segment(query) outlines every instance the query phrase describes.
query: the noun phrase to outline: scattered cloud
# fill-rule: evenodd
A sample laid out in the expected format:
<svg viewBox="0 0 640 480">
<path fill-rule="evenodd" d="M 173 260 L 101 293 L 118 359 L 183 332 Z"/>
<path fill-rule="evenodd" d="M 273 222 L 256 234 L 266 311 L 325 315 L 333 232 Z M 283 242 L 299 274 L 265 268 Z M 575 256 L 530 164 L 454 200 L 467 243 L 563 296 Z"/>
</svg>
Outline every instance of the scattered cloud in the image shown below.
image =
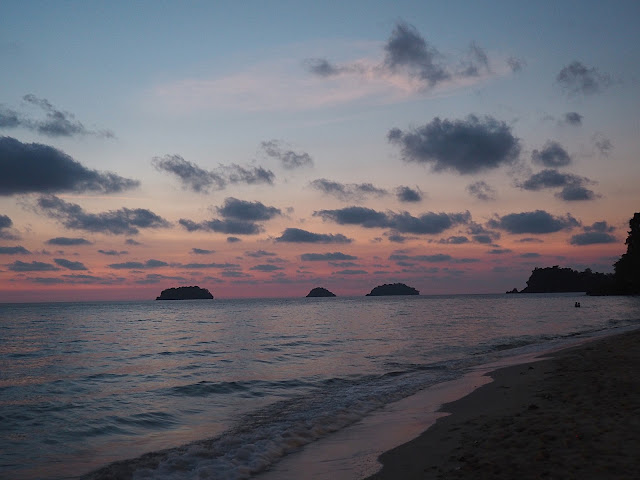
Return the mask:
<svg viewBox="0 0 640 480">
<path fill-rule="evenodd" d="M 588 67 L 579 61 L 574 61 L 563 68 L 558 74 L 556 78 L 557 83 L 567 94 L 586 94 L 584 95 L 599 93 L 611 85 L 612 81 L 610 75 L 600 72 L 596 67 Z"/>
<path fill-rule="evenodd" d="M 90 245 L 93 243 L 88 240 L 83 238 L 73 237 L 57 237 L 47 240 L 45 243 L 49 245 L 64 246 L 71 246 Z"/>
<path fill-rule="evenodd" d="M 447 238 L 438 240 L 438 243 L 445 244 L 464 244 L 469 243 L 469 241 L 468 237 L 464 236 L 451 236 Z"/>
<path fill-rule="evenodd" d="M 304 243 L 342 244 L 351 243 L 353 240 L 341 234 L 322 234 L 310 232 L 299 228 L 288 228 L 283 231 L 280 237 L 275 238 L 275 242 Z"/>
<path fill-rule="evenodd" d="M 564 187 L 561 191 L 556 194 L 557 197 L 565 201 L 584 201 L 593 200 L 601 196 L 597 194 L 583 185 L 577 184 L 571 184 Z"/>
<path fill-rule="evenodd" d="M 262 167 L 243 167 L 237 164 L 225 165 L 220 165 L 217 169 L 209 171 L 185 159 L 179 155 L 166 155 L 162 157 L 154 157 L 151 164 L 159 171 L 163 171 L 177 176 L 182 184 L 183 189 L 205 194 L 211 191 L 223 190 L 230 184 L 274 184 L 275 175 Z"/>
<path fill-rule="evenodd" d="M 618 242 L 617 238 L 613 235 L 611 233 L 615 231 L 615 227 L 611 226 L 605 221 L 598 221 L 589 226 L 583 226 L 583 233 L 574 235 L 570 238 L 570 244 L 578 246 L 583 246 L 587 245 L 600 244 L 614 243 Z"/>
<path fill-rule="evenodd" d="M 538 253 L 534 252 L 527 252 L 519 255 L 520 258 L 539 258 L 542 256 Z"/>
<path fill-rule="evenodd" d="M 523 70 L 526 65 L 526 61 L 522 59 L 520 59 L 516 57 L 510 56 L 512 57 L 507 58 L 507 64 L 513 73 L 517 73 Z"/>
<path fill-rule="evenodd" d="M 139 270 L 150 269 L 169 266 L 168 262 L 152 259 L 145 262 L 139 262 L 133 261 L 121 263 L 109 264 L 108 267 L 112 269 L 118 269 L 116 270 L 125 269 L 132 269 Z"/>
<path fill-rule="evenodd" d="M 9 216 L 0 214 L 0 239 L 13 240 L 18 239 L 18 236 L 12 232 L 13 222 Z"/>
<path fill-rule="evenodd" d="M 215 253 L 215 251 L 214 250 L 202 249 L 194 247 L 195 248 L 192 248 L 190 253 L 197 255 L 207 255 Z"/>
<path fill-rule="evenodd" d="M 246 256 L 254 258 L 273 257 L 277 256 L 277 254 L 273 252 L 269 252 L 264 250 L 258 250 L 256 251 L 246 251 L 245 254 Z"/>
<path fill-rule="evenodd" d="M 413 189 L 407 186 L 400 186 L 395 189 L 396 196 L 399 201 L 405 203 L 417 203 L 423 201 L 423 194 L 419 187 Z"/>
<path fill-rule="evenodd" d="M 179 224 L 183 226 L 188 232 L 201 231 L 209 231 L 219 233 L 239 235 L 255 235 L 261 233 L 263 230 L 261 226 L 254 222 L 248 221 L 229 219 L 220 220 L 219 218 L 201 222 L 196 222 L 186 219 L 180 219 Z"/>
<path fill-rule="evenodd" d="M 548 167 L 559 167 L 569 165 L 572 160 L 570 156 L 567 152 L 558 142 L 552 141 L 547 141 L 542 149 L 542 150 L 533 149 L 532 156 L 532 162 Z"/>
<path fill-rule="evenodd" d="M 262 203 L 258 201 L 254 202 L 240 200 L 233 197 L 227 197 L 222 206 L 216 208 L 218 213 L 225 218 L 229 218 L 238 220 L 255 221 L 263 221 L 271 219 L 282 214 L 280 209 L 273 207 L 266 206 Z"/>
<path fill-rule="evenodd" d="M 483 181 L 478 181 L 467 185 L 466 189 L 468 193 L 479 200 L 486 201 L 496 200 L 496 191 L 490 185 Z"/>
<path fill-rule="evenodd" d="M 26 254 L 30 254 L 31 252 L 25 248 L 21 246 L 0 246 L 0 254 L 9 255 Z"/>
<path fill-rule="evenodd" d="M 107 250 L 106 250 L 100 249 L 97 252 L 107 256 L 115 256 L 124 255 L 128 254 L 128 251 Z"/>
<path fill-rule="evenodd" d="M 88 270 L 82 262 L 74 261 L 67 260 L 67 259 L 58 258 L 53 261 L 58 265 L 69 270 L 79 271 Z"/>
<path fill-rule="evenodd" d="M 324 193 L 335 197 L 344 201 L 358 201 L 370 196 L 382 197 L 389 194 L 386 190 L 376 187 L 370 183 L 362 183 L 358 184 L 354 183 L 345 184 L 322 178 L 310 182 L 311 187 Z"/>
<path fill-rule="evenodd" d="M 385 213 L 364 207 L 353 206 L 335 210 L 322 210 L 314 212 L 313 215 L 343 225 L 359 225 L 366 228 L 388 228 L 400 233 L 421 234 L 438 234 L 458 224 L 468 223 L 471 218 L 469 212 L 451 214 L 428 212 L 416 217 L 406 212 L 395 213 L 390 211 Z"/>
<path fill-rule="evenodd" d="M 490 228 L 501 229 L 513 234 L 523 234 L 527 233 L 540 234 L 552 233 L 564 230 L 569 230 L 580 225 L 580 224 L 570 213 L 563 217 L 559 216 L 554 216 L 543 210 L 537 210 L 530 212 L 514 213 L 495 218 L 487 222 Z"/>
<path fill-rule="evenodd" d="M 288 170 L 292 170 L 305 167 L 313 167 L 314 162 L 311 156 L 305 152 L 295 152 L 283 146 L 283 142 L 276 140 L 272 140 L 268 141 L 262 141 L 261 146 L 266 155 L 272 158 L 279 160 L 284 168 Z"/>
<path fill-rule="evenodd" d="M 67 202 L 53 195 L 45 195 L 38 198 L 37 205 L 46 215 L 61 222 L 66 228 L 91 232 L 117 235 L 121 234 L 132 235 L 138 234 L 140 229 L 168 228 L 169 224 L 166 220 L 147 209 L 136 209 L 122 208 L 118 210 L 113 210 L 96 214 L 85 212 L 80 205 Z"/>
<path fill-rule="evenodd" d="M 130 238 L 128 239 L 126 239 L 125 244 L 135 246 L 139 246 L 143 244 L 139 242 L 134 239 Z"/>
<path fill-rule="evenodd" d="M 333 275 L 365 275 L 369 273 L 365 270 L 359 269 L 346 269 L 334 272 L 333 271 Z"/>
<path fill-rule="evenodd" d="M 228 243 L 235 243 L 243 241 L 240 238 L 232 236 L 226 238 L 227 242 Z"/>
<path fill-rule="evenodd" d="M 402 157 L 405 161 L 426 164 L 430 164 L 433 172 L 452 171 L 462 174 L 473 174 L 511 164 L 516 161 L 520 153 L 520 140 L 513 135 L 508 125 L 489 116 L 481 118 L 470 114 L 465 120 L 442 120 L 437 117 L 426 125 L 404 132 L 397 128 L 390 130 L 387 137 L 390 143 L 400 146 Z"/>
<path fill-rule="evenodd" d="M 566 112 L 563 118 L 564 123 L 570 125 L 574 126 L 578 126 L 582 125 L 583 115 L 580 114 L 576 112 Z"/>
<path fill-rule="evenodd" d="M 109 138 L 114 137 L 114 133 L 109 130 L 91 130 L 87 128 L 71 113 L 60 110 L 52 105 L 47 99 L 37 97 L 33 94 L 28 94 L 23 96 L 23 101 L 30 106 L 34 106 L 45 114 L 44 119 L 35 119 L 25 112 L 18 112 L 0 105 L 0 128 L 16 128 L 20 127 L 51 137 L 67 137 L 92 135 Z"/>
<path fill-rule="evenodd" d="M 176 265 L 182 268 L 189 269 L 207 269 L 211 268 L 220 269 L 235 269 L 240 267 L 240 265 L 231 263 L 217 263 L 191 263 L 180 265 Z"/>
<path fill-rule="evenodd" d="M 300 257 L 302 261 L 335 261 L 356 260 L 358 257 L 346 254 L 339 252 L 334 252 L 330 253 L 306 253 L 301 255 Z"/>
<path fill-rule="evenodd" d="M 249 270 L 256 271 L 267 272 L 271 272 L 275 271 L 284 270 L 284 268 L 276 265 L 270 264 L 260 264 L 249 268 Z"/>
<path fill-rule="evenodd" d="M 50 146 L 36 143 L 23 143 L 11 137 L 0 137 L 0 196 L 6 196 L 18 194 L 41 193 L 74 192 L 115 193 L 134 188 L 139 186 L 139 181 L 125 178 L 110 172 L 100 172 L 87 168 L 60 150 Z"/>
<path fill-rule="evenodd" d="M 558 188 L 562 187 L 562 190 L 555 195 L 564 201 L 576 201 L 593 200 L 599 196 L 585 186 L 586 184 L 594 183 L 587 178 L 568 173 L 562 173 L 555 169 L 546 169 L 531 176 L 523 182 L 517 184 L 517 186 L 523 189 L 533 191 L 550 188 Z"/>
<path fill-rule="evenodd" d="M 594 146 L 603 157 L 608 157 L 610 153 L 613 149 L 613 144 L 609 138 L 604 135 L 600 133 L 597 133 L 592 136 L 592 139 Z"/>
<path fill-rule="evenodd" d="M 8 265 L 8 270 L 16 272 L 24 272 L 47 271 L 56 271 L 60 269 L 51 264 L 37 261 L 33 261 L 29 263 L 20 261 L 16 261 Z"/>
</svg>

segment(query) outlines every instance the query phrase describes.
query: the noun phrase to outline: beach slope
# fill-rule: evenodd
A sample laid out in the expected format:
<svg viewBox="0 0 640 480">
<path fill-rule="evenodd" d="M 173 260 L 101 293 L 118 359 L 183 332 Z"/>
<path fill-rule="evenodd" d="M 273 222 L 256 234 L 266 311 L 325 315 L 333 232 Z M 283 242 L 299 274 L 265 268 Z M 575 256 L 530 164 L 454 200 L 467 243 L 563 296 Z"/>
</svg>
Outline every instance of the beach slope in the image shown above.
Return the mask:
<svg viewBox="0 0 640 480">
<path fill-rule="evenodd" d="M 371 480 L 396 479 L 536 479 L 544 478 L 615 479 L 637 478 L 640 468 L 640 386 L 640 329 L 631 332 L 589 342 L 580 346 L 561 351 L 542 361 L 508 367 L 491 373 L 494 382 L 481 387 L 462 399 L 443 406 L 442 410 L 452 414 L 441 418 L 419 437 L 381 455 L 382 471 L 367 478 Z"/>
</svg>

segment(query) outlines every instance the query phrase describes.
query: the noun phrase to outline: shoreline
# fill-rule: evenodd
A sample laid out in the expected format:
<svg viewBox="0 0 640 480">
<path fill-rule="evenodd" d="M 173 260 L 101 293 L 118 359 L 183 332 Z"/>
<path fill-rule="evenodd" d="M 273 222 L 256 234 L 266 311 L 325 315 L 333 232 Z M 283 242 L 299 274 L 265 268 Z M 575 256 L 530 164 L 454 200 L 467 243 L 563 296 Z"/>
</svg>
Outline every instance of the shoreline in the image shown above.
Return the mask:
<svg viewBox="0 0 640 480">
<path fill-rule="evenodd" d="M 500 368 L 488 373 L 493 380 L 460 399 L 443 405 L 439 411 L 451 414 L 442 417 L 416 438 L 380 455 L 381 469 L 366 480 L 408 479 L 548 478 L 634 478 L 640 467 L 640 459 L 635 452 L 640 451 L 640 376 L 636 375 L 640 361 L 640 328 L 629 332 L 595 339 L 546 355 L 539 360 Z"/>
</svg>

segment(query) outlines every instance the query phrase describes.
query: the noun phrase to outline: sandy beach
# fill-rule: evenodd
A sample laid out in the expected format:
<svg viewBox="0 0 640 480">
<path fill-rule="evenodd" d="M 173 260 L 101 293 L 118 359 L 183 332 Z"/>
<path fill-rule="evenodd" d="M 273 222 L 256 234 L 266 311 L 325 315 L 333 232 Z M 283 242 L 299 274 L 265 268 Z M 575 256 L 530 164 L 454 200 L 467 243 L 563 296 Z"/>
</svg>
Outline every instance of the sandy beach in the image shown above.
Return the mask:
<svg viewBox="0 0 640 480">
<path fill-rule="evenodd" d="M 441 410 L 452 414 L 442 418 L 417 438 L 381 455 L 382 469 L 367 480 L 400 479 L 537 479 L 541 478 L 570 479 L 637 479 L 640 471 L 640 402 L 640 329 L 631 332 L 589 342 L 580 346 L 561 351 L 541 361 L 504 368 L 491 373 L 493 381 L 460 400 L 444 405 Z"/>
</svg>

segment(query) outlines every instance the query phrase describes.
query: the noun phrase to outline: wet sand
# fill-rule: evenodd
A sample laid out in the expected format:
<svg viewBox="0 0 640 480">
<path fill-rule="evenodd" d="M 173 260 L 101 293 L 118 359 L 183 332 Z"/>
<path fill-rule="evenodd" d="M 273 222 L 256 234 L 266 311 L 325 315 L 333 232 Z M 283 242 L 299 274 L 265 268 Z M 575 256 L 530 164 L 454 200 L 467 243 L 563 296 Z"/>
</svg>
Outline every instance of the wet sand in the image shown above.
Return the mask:
<svg viewBox="0 0 640 480">
<path fill-rule="evenodd" d="M 640 329 L 631 332 L 589 342 L 583 345 L 558 352 L 541 361 L 504 368 L 490 374 L 494 381 L 481 387 L 462 399 L 444 405 L 441 410 L 452 414 L 441 418 L 431 427 L 415 439 L 381 455 L 382 469 L 368 480 L 409 479 L 637 479 L 640 474 L 640 346 Z"/>
</svg>

